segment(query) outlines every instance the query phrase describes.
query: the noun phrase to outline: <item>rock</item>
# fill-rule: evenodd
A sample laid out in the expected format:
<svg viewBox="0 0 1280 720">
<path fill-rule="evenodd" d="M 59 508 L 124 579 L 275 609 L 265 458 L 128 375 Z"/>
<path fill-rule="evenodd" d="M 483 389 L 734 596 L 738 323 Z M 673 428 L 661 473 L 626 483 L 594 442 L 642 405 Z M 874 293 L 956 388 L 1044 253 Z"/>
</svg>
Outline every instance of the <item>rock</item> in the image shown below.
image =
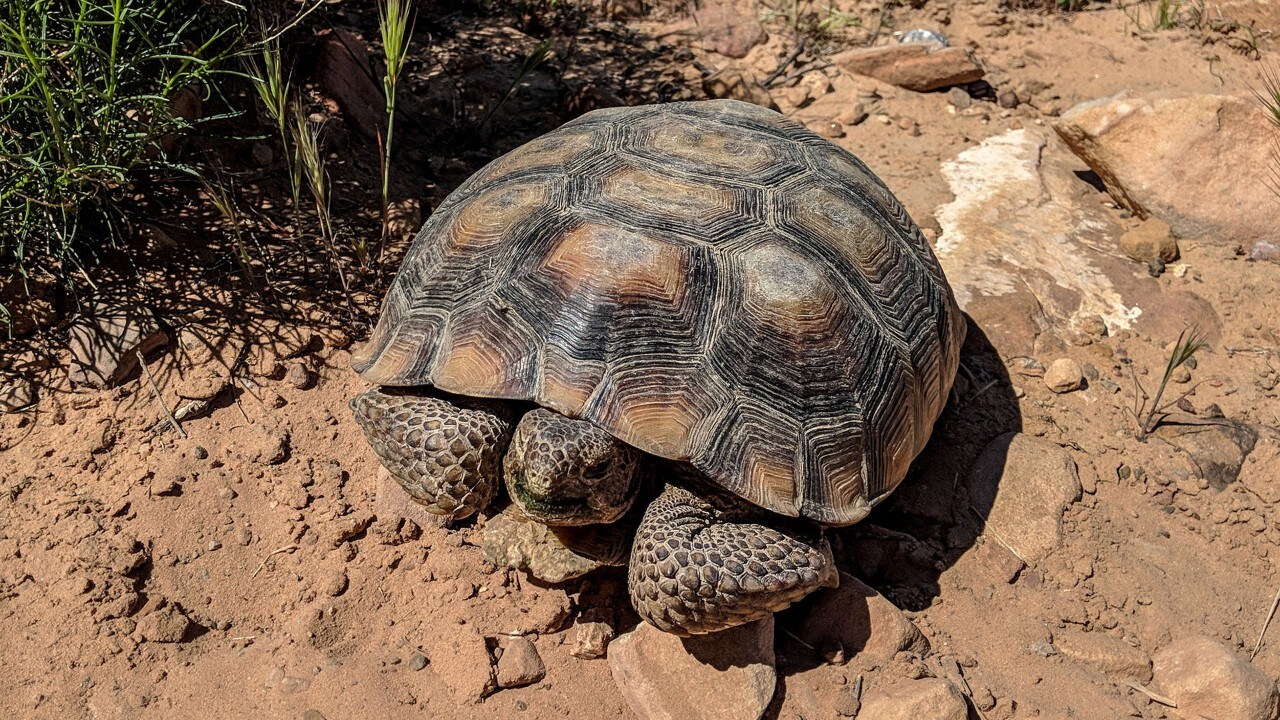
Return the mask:
<svg viewBox="0 0 1280 720">
<path fill-rule="evenodd" d="M 837 119 L 844 124 L 848 126 L 855 126 L 860 124 L 866 120 L 869 114 L 862 103 L 853 103 L 841 112 Z"/>
<path fill-rule="evenodd" d="M 169 339 L 149 310 L 135 303 L 124 301 L 98 301 L 87 305 L 68 330 L 68 341 L 72 356 L 69 376 L 73 384 L 102 388 L 114 386 L 129 378 L 139 368 L 138 353 L 145 355 L 167 343 Z"/>
<path fill-rule="evenodd" d="M 470 624 L 449 630 L 446 635 L 434 639 L 427 649 L 426 654 L 435 673 L 444 682 L 457 704 L 477 703 L 496 689 L 496 683 L 485 639 Z"/>
<path fill-rule="evenodd" d="M 846 72 L 870 77 L 911 90 L 922 92 L 974 82 L 982 78 L 985 73 L 965 48 L 950 47 L 933 50 L 926 44 L 909 43 L 867 48 L 856 48 L 835 54 L 829 58 L 835 65 Z"/>
<path fill-rule="evenodd" d="M 625 565 L 629 554 L 629 538 L 618 528 L 610 526 L 592 526 L 553 528 L 525 516 L 514 504 L 488 520 L 484 529 L 482 548 L 486 557 L 499 566 L 522 570 L 544 582 L 557 583 L 580 576 L 605 565 Z M 599 542 L 591 536 L 598 530 Z"/>
<path fill-rule="evenodd" d="M 1016 108 L 1020 103 L 1020 98 L 1014 90 L 1005 90 L 999 93 L 997 100 L 999 106 L 1003 108 L 1010 109 Z"/>
<path fill-rule="evenodd" d="M 445 515 L 438 515 L 428 512 L 425 506 L 419 503 L 397 483 L 385 467 L 379 466 L 375 482 L 375 514 L 380 518 L 403 518 L 411 521 L 421 528 L 436 527 L 448 527 L 452 522 L 452 518 Z"/>
<path fill-rule="evenodd" d="M 966 109 L 972 105 L 972 98 L 967 91 L 959 87 L 951 87 L 947 93 L 947 99 L 950 104 L 958 109 Z"/>
<path fill-rule="evenodd" d="M 1119 240 L 1120 250 L 1132 260 L 1145 263 L 1157 258 L 1167 263 L 1178 259 L 1179 251 L 1168 224 L 1157 218 L 1149 218 L 1140 225 L 1124 233 Z"/>
<path fill-rule="evenodd" d="M 1081 366 L 1072 358 L 1059 358 L 1050 363 L 1043 378 L 1045 386 L 1053 392 L 1059 394 L 1065 393 L 1080 389 L 1084 382 L 1084 375 Z"/>
<path fill-rule="evenodd" d="M 246 429 L 243 434 L 248 444 L 246 454 L 252 458 L 254 462 L 266 465 L 276 465 L 288 458 L 290 450 L 290 432 L 284 426 L 266 427 L 259 423 L 250 426 L 254 429 Z"/>
<path fill-rule="evenodd" d="M 1014 432 L 999 436 L 986 447 L 973 465 L 969 480 L 970 495 L 977 510 L 984 515 L 986 527 L 1025 562 L 1033 563 L 1042 559 L 1059 546 L 1062 538 L 1062 515 L 1068 506 L 1080 499 L 1082 491 L 1075 463 L 1068 454 L 1055 444 L 1032 436 Z"/>
<path fill-rule="evenodd" d="M 1014 583 L 1022 571 L 1026 567 L 1025 563 L 1008 549 L 996 541 L 989 540 L 973 548 L 977 560 L 984 572 L 985 577 L 1007 583 Z"/>
<path fill-rule="evenodd" d="M 1265 190 L 1270 165 L 1265 154 L 1274 141 L 1274 130 L 1262 105 L 1251 98 L 1211 95 L 1129 97 L 1123 94 L 1077 105 L 1063 114 L 1053 127 L 1079 157 L 1097 173 L 1117 200 L 1142 218 L 1155 216 L 1167 222 L 1176 236 L 1201 238 L 1223 244 L 1274 238 L 1275 198 Z"/>
<path fill-rule="evenodd" d="M 1033 355 L 1035 338 L 1048 331 L 1065 338 L 1075 333 L 1076 317 L 1100 317 L 1109 332 L 1130 329 L 1147 318 L 1162 318 L 1167 295 L 1154 280 L 1134 274 L 1132 265 L 1118 254 L 1096 249 L 1111 247 L 1124 230 L 1118 219 L 1098 211 L 1091 195 L 1085 195 L 1078 175 L 1079 161 L 1062 145 L 1037 131 L 1022 129 L 989 138 L 942 164 L 942 174 L 956 199 L 936 212 L 940 230 L 935 250 L 961 308 L 970 315 L 1002 356 Z"/>
<path fill-rule="evenodd" d="M 703 46 L 707 49 L 734 59 L 745 57 L 751 48 L 765 40 L 766 34 L 760 23 L 753 18 L 741 14 L 728 7 L 713 5 L 694 12 L 693 16 L 702 39 Z"/>
<path fill-rule="evenodd" d="M 36 397 L 34 385 L 29 379 L 20 376 L 0 375 L 0 412 L 7 413 L 18 412 L 34 404 Z"/>
<path fill-rule="evenodd" d="M 407 663 L 410 669 L 416 672 L 425 668 L 427 664 L 427 659 L 421 652 L 415 652 L 410 657 Z"/>
<path fill-rule="evenodd" d="M 772 109 L 777 108 L 767 89 L 762 86 L 754 73 L 747 69 L 729 65 L 703 80 L 703 89 L 712 98 L 726 98 L 749 102 Z"/>
<path fill-rule="evenodd" d="M 1178 714 L 1188 719 L 1210 717 L 1220 720 L 1274 720 L 1280 716 L 1280 695 L 1273 680 L 1265 673 L 1214 639 L 1202 636 L 1191 636 L 1176 640 L 1155 654 L 1153 661 L 1154 689 L 1176 702 Z"/>
<path fill-rule="evenodd" d="M 886 688 L 868 691 L 864 697 L 863 705 L 857 716 L 861 720 L 968 720 L 968 705 L 962 693 L 949 682 L 935 677 L 904 681 Z"/>
<path fill-rule="evenodd" d="M 609 643 L 614 639 L 614 632 L 612 626 L 604 622 L 580 622 L 575 625 L 573 644 L 569 651 L 571 655 L 584 659 L 593 659 L 605 656 Z"/>
<path fill-rule="evenodd" d="M 347 590 L 349 582 L 346 571 L 340 568 L 335 571 L 329 573 L 321 583 L 321 588 L 325 595 L 332 597 L 336 597 L 341 595 Z"/>
<path fill-rule="evenodd" d="M 546 669 L 534 643 L 524 636 L 503 639 L 500 645 L 502 652 L 497 664 L 496 680 L 500 688 L 512 688 L 532 684 L 545 678 Z"/>
<path fill-rule="evenodd" d="M 1119 639 L 1097 632 L 1064 631 L 1055 635 L 1053 641 L 1058 652 L 1065 657 L 1092 666 L 1109 677 L 1143 683 L 1151 679 L 1151 661 L 1143 651 Z"/>
<path fill-rule="evenodd" d="M 170 604 L 139 618 L 136 630 L 139 636 L 145 641 L 163 643 L 178 643 L 184 639 L 191 625 L 187 617 Z"/>
<path fill-rule="evenodd" d="M 1220 419 L 1211 424 L 1165 425 L 1162 429 L 1170 434 L 1174 443 L 1186 451 L 1197 468 L 1201 477 L 1216 489 L 1221 490 L 1237 480 L 1247 457 L 1253 451 L 1258 439 L 1258 433 L 1252 427 L 1234 420 Z"/>
<path fill-rule="evenodd" d="M 1249 259 L 1256 261 L 1265 261 L 1280 264 L 1280 245 L 1266 240 L 1260 240 L 1253 243 L 1249 253 Z"/>
<path fill-rule="evenodd" d="M 823 653 L 843 652 L 844 656 L 862 666 L 883 665 L 903 650 L 922 655 L 928 652 L 928 643 L 917 627 L 891 602 L 875 590 L 851 575 L 841 572 L 838 587 L 819 590 L 782 615 L 781 620 L 794 635 Z"/>
<path fill-rule="evenodd" d="M 759 720 L 767 709 L 775 691 L 776 681 L 773 616 L 721 632 L 683 639 L 642 622 L 633 631 L 618 638 L 610 648 L 610 668 L 614 681 L 633 712 L 641 718 L 671 720 Z"/>
<path fill-rule="evenodd" d="M 285 378 L 286 382 L 298 389 L 303 390 L 309 389 L 314 383 L 315 376 L 305 365 L 300 362 L 296 362 L 289 365 Z"/>
<path fill-rule="evenodd" d="M 317 60 L 317 77 L 323 93 L 338 103 L 348 121 L 367 138 L 375 140 L 385 135 L 385 106 L 382 90 L 369 73 L 371 66 L 368 45 L 356 31 L 345 28 L 333 28 L 322 41 Z"/>
</svg>

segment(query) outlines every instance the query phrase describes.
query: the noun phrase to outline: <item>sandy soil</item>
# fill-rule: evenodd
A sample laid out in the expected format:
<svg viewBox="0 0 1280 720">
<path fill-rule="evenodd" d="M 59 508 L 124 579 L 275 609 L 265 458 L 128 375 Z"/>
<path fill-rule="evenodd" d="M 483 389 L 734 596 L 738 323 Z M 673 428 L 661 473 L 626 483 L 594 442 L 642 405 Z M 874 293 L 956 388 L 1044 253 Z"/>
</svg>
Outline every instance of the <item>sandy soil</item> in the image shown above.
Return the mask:
<svg viewBox="0 0 1280 720">
<path fill-rule="evenodd" d="M 401 518 L 378 493 L 378 467 L 345 405 L 364 386 L 349 368 L 350 346 L 366 334 L 403 241 L 392 243 L 382 269 L 351 272 L 346 296 L 331 276 L 290 259 L 287 242 L 264 240 L 278 259 L 274 292 L 252 292 L 226 260 L 229 235 L 197 224 L 199 200 L 154 199 L 170 244 L 149 249 L 128 288 L 146 298 L 171 332 L 168 346 L 147 361 L 156 389 L 141 374 L 110 390 L 70 386 L 67 350 L 60 332 L 32 333 L 5 344 L 2 362 L 36 380 L 40 399 L 34 410 L 0 416 L 0 715 L 7 717 L 633 717 L 603 660 L 569 654 L 584 613 L 624 632 L 638 621 L 627 605 L 623 574 L 606 569 L 564 586 L 544 586 L 488 562 L 479 548 L 484 516 L 449 530 Z M 860 525 L 834 532 L 840 565 L 893 600 L 929 639 L 933 655 L 864 668 L 834 662 L 779 631 L 779 688 L 767 718 L 829 718 L 860 673 L 866 688 L 932 673 L 955 659 L 985 717 L 1160 718 L 1172 712 L 1090 664 L 1049 649 L 1064 636 L 1101 633 L 1150 654 L 1188 630 L 1213 636 L 1249 654 L 1277 590 L 1280 406 L 1276 399 L 1280 274 L 1212 241 L 1181 243 L 1184 272 L 1160 277 L 1163 289 L 1191 291 L 1206 300 L 1212 347 L 1198 355 L 1190 408 L 1201 413 L 1213 403 L 1260 434 L 1238 482 L 1210 488 L 1172 442 L 1135 440 L 1123 357 L 1157 377 L 1178 322 L 1088 340 L 1019 331 L 1019 307 L 1008 307 L 1010 332 L 972 325 L 964 362 L 968 375 L 900 494 Z M 395 192 L 429 208 L 482 163 L 610 96 L 629 103 L 702 96 L 702 72 L 728 63 L 691 37 L 683 7 L 658 7 L 648 16 L 606 19 L 594 5 L 580 14 L 498 15 L 462 8 L 424 23 L 408 86 L 405 156 Z M 1008 11 L 981 0 L 887 10 L 894 28 L 933 27 L 975 51 L 999 86 L 1037 90 L 1012 109 L 975 99 L 976 111 L 957 111 L 946 94 L 884 89 L 874 114 L 833 140 L 858 155 L 889 184 L 921 226 L 937 235 L 936 210 L 953 199 L 939 167 L 965 149 L 1014 127 L 1038 127 L 1075 103 L 1127 90 L 1247 94 L 1256 86 L 1273 41 L 1261 37 L 1262 64 L 1228 42 L 1243 36 L 1200 27 L 1136 33 L 1131 13 L 1107 6 L 1071 14 Z M 1063 546 L 1009 579 L 957 483 L 989 440 L 1016 429 L 1063 447 L 1078 465 L 1084 495 L 1064 515 Z M 317 85 L 310 88 L 316 110 L 329 115 L 338 216 L 350 233 L 376 233 L 376 150 Z M 530 636 L 547 668 L 544 680 L 474 701 L 459 691 L 500 638 Z M 1070 355 L 1118 384 L 1058 396 L 1043 386 L 1040 369 L 1009 348 L 1022 345 L 1041 363 Z M 780 109 L 814 125 L 837 119 L 871 85 L 837 79 L 832 92 L 799 109 L 777 88 Z M 543 37 L 553 37 L 562 56 L 529 74 L 484 130 L 469 122 L 501 96 L 526 53 Z M 766 77 L 795 45 L 784 18 L 770 18 L 769 39 L 740 62 Z M 249 197 L 286 202 L 278 165 L 268 165 L 243 184 Z M 1212 18 L 1280 20 L 1268 2 L 1209 5 Z M 171 410 L 203 396 L 214 398 L 175 431 L 167 428 L 157 391 Z M 337 7 L 330 17 L 373 38 L 372 12 Z M 819 40 L 830 50 L 866 40 L 867 32 L 851 26 Z M 1273 677 L 1280 676 L 1280 644 L 1270 640 L 1254 661 Z M 839 8 L 871 27 L 882 5 L 840 1 Z M 1131 224 L 1126 213 L 1098 202 L 1097 212 Z M 251 156 L 248 142 L 226 153 L 231 163 Z M 254 219 L 266 239 L 273 234 L 265 211 Z M 765 8 L 743 0 L 736 7 L 759 17 Z"/>
</svg>

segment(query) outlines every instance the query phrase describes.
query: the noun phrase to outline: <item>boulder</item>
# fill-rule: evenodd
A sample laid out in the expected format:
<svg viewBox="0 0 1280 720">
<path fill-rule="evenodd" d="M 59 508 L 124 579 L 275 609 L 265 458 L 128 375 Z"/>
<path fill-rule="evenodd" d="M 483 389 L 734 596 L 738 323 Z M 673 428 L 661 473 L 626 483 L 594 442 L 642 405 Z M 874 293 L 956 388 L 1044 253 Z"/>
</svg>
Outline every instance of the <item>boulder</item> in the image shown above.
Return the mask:
<svg viewBox="0 0 1280 720">
<path fill-rule="evenodd" d="M 969 480 L 970 495 L 977 510 L 984 515 L 986 529 L 994 534 L 1024 561 L 1033 564 L 1060 546 L 1062 536 L 1062 515 L 1070 505 L 1080 499 L 1082 491 L 1075 463 L 1067 453 L 1055 444 L 1032 436 L 1014 432 L 999 436 L 984 449 L 972 468 Z"/>
<path fill-rule="evenodd" d="M 1228 245 L 1273 238 L 1277 199 L 1268 190 L 1269 156 L 1277 134 L 1261 104 L 1252 98 L 1214 95 L 1156 95 L 1133 97 L 1123 94 L 1079 104 L 1062 115 L 1053 128 L 1072 150 L 1098 174 L 1116 200 L 1142 218 L 1157 217 L 1168 223 L 1176 237 L 1194 237 Z"/>
<path fill-rule="evenodd" d="M 858 720 L 968 720 L 968 705 L 962 693 L 953 684 L 938 678 L 924 678 L 904 681 L 882 689 L 872 689 L 866 693 L 862 706 L 857 715 Z"/>
<path fill-rule="evenodd" d="M 842 70 L 852 74 L 866 76 L 911 90 L 922 92 L 974 82 L 982 78 L 985 72 L 967 49 L 955 47 L 932 49 L 930 45 L 918 43 L 907 43 L 847 50 L 831 56 L 831 61 Z"/>
<path fill-rule="evenodd" d="M 705 48 L 731 58 L 744 58 L 752 47 L 765 40 L 766 34 L 760 23 L 753 18 L 743 15 L 728 7 L 713 5 L 695 11 L 693 15 Z"/>
<path fill-rule="evenodd" d="M 1216 720 L 1276 720 L 1280 715 L 1280 695 L 1273 680 L 1264 672 L 1216 640 L 1202 636 L 1191 636 L 1176 640 L 1153 656 L 1154 689 L 1177 703 L 1177 713 L 1189 720 L 1210 717 Z"/>
<path fill-rule="evenodd" d="M 1120 238 L 1119 243 L 1121 251 L 1132 260 L 1139 262 L 1146 263 L 1158 258 L 1167 263 L 1178 259 L 1179 251 L 1176 241 L 1172 236 L 1170 226 L 1161 219 L 1152 217 L 1144 221 L 1139 225 L 1125 232 Z"/>
<path fill-rule="evenodd" d="M 633 712 L 645 720 L 760 720 L 768 707 L 775 691 L 774 618 L 769 616 L 761 620 L 717 633 L 683 639 L 642 622 L 636 629 L 614 641 L 609 650 L 610 668 L 614 681 Z"/>
<path fill-rule="evenodd" d="M 915 625 L 891 601 L 850 574 L 841 572 L 838 587 L 819 590 L 783 615 L 781 620 L 796 637 L 823 653 L 843 651 L 843 655 L 861 667 L 882 665 L 904 650 L 923 656 L 929 650 L 928 642 Z"/>
<path fill-rule="evenodd" d="M 1110 332 L 1133 328 L 1144 315 L 1163 316 L 1163 312 L 1144 313 L 1144 307 L 1161 305 L 1163 298 L 1158 282 L 1134 272 L 1131 262 L 1107 250 L 1125 230 L 1115 217 L 1098 211 L 1095 191 L 1076 174 L 1081 164 L 1062 144 L 1035 130 L 1013 130 L 987 139 L 943 164 L 941 171 L 955 199 L 937 210 L 940 231 L 935 251 L 961 308 L 973 318 L 1002 356 L 1034 355 L 1034 337 L 1049 331 L 1067 338 L 1081 317 L 1098 317 Z"/>
<path fill-rule="evenodd" d="M 333 28 L 321 42 L 317 60 L 317 77 L 324 93 L 338 103 L 348 121 L 366 137 L 374 140 L 385 135 L 385 103 L 382 91 L 372 74 L 368 45 L 362 37 L 352 30 L 344 28 Z"/>
</svg>

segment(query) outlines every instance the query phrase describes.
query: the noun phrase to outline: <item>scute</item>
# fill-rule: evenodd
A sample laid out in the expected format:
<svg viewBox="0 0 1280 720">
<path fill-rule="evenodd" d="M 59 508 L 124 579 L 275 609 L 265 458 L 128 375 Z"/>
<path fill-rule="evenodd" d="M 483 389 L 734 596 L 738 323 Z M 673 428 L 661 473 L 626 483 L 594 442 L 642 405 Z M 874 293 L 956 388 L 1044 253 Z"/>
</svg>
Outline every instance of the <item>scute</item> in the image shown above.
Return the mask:
<svg viewBox="0 0 1280 720">
<path fill-rule="evenodd" d="M 889 190 L 858 159 L 778 113 L 744 103 L 724 100 L 611 109 L 583 116 L 491 163 L 456 191 L 429 217 L 403 262 L 372 337 L 356 354 L 353 365 L 370 382 L 394 386 L 434 385 L 462 395 L 530 400 L 573 417 L 587 418 L 644 452 L 686 462 L 723 487 L 771 511 L 832 524 L 857 522 L 901 481 L 947 399 L 964 335 L 963 319 L 928 244 Z"/>
</svg>

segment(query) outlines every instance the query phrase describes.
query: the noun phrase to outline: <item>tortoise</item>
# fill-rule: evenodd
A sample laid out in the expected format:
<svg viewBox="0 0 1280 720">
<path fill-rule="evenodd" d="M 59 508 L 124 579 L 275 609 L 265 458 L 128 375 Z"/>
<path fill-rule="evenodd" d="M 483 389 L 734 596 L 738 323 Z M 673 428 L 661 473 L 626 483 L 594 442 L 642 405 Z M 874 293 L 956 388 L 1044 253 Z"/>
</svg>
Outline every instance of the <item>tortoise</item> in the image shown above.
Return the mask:
<svg viewBox="0 0 1280 720">
<path fill-rule="evenodd" d="M 821 529 L 859 522 L 902 481 L 945 405 L 956 371 L 966 326 L 942 271 L 922 233 L 888 189 L 858 158 L 775 111 L 730 99 L 602 109 L 587 113 L 489 163 L 447 197 L 425 223 L 402 261 L 370 340 L 353 353 L 353 366 L 373 387 L 350 404 L 374 452 L 400 485 L 431 512 L 461 519 L 486 507 L 503 486 L 523 515 L 551 526 L 602 526 L 627 514 L 649 476 L 656 487 L 630 542 L 628 592 L 638 614 L 658 628 L 684 636 L 717 631 L 763 617 L 836 580 L 831 551 Z"/>
</svg>

